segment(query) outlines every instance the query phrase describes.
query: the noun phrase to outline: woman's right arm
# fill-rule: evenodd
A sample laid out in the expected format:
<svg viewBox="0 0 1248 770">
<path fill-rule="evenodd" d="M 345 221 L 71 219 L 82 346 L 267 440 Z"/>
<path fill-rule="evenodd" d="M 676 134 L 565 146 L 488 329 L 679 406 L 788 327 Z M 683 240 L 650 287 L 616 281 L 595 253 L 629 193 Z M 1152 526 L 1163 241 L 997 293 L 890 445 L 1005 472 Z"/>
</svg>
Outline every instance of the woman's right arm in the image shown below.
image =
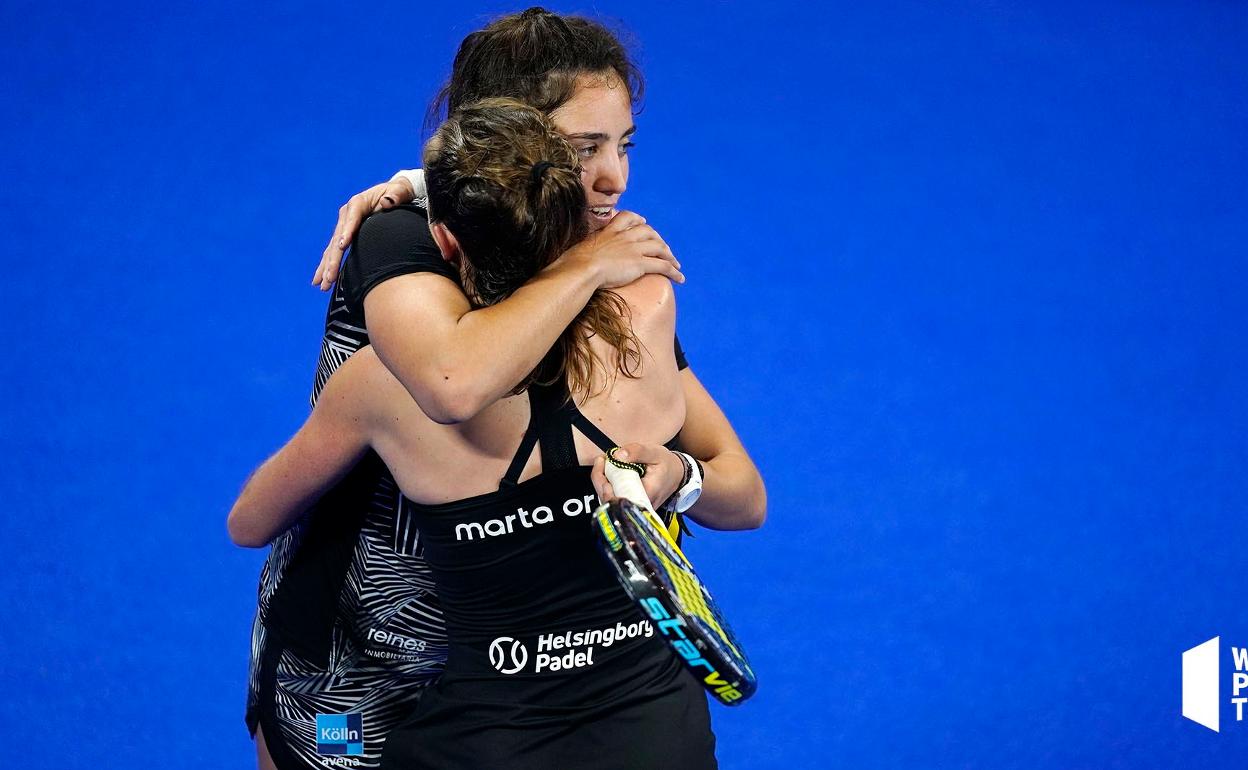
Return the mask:
<svg viewBox="0 0 1248 770">
<path fill-rule="evenodd" d="M 625 285 L 648 273 L 661 273 L 675 280 L 683 280 L 665 243 L 640 215 L 621 211 L 610 224 L 573 247 L 504 300 L 490 307 L 473 309 L 460 287 L 457 269 L 445 262 L 429 234 L 424 214 L 415 208 L 379 213 L 364 224 L 345 269 L 341 289 L 348 302 L 362 306 L 371 343 L 378 356 L 430 419 L 445 424 L 465 421 L 510 391 L 534 369 L 598 289 Z"/>
<path fill-rule="evenodd" d="M 599 288 L 626 285 L 647 272 L 660 272 L 681 281 L 666 246 L 640 216 L 622 211 L 610 225 L 578 244 L 504 300 L 489 307 L 473 309 L 458 285 L 442 276 L 429 273 L 401 275 L 378 284 L 363 299 L 371 342 L 379 357 L 431 419 L 442 424 L 464 422 L 515 388 L 539 363 Z"/>
<path fill-rule="evenodd" d="M 472 309 L 458 284 L 447 276 L 419 270 L 388 277 L 398 258 L 432 248 L 431 242 L 421 247 L 410 223 L 405 228 L 382 225 L 364 228 L 357 239 L 353 233 L 363 219 L 375 211 L 412 200 L 415 191 L 402 171 L 394 180 L 356 195 L 341 209 L 337 228 L 314 279 L 324 287 L 337 276 L 343 248 L 354 238 L 357 242 L 353 265 L 365 275 L 351 287 L 363 303 L 370 340 L 378 356 L 430 418 L 444 424 L 465 421 L 513 389 L 537 365 L 598 289 L 624 286 L 649 273 L 660 273 L 677 282 L 685 280 L 667 244 L 637 213 L 620 212 L 608 226 L 586 238 L 502 302 L 488 308 Z"/>
<path fill-rule="evenodd" d="M 411 201 L 417 197 L 416 182 L 423 182 L 423 177 L 418 177 L 414 171 L 400 171 L 388 182 L 376 185 L 352 196 L 339 210 L 338 222 L 312 279 L 312 285 L 318 285 L 322 291 L 327 291 L 337 279 L 345 253 L 365 219 L 370 215 Z"/>
</svg>

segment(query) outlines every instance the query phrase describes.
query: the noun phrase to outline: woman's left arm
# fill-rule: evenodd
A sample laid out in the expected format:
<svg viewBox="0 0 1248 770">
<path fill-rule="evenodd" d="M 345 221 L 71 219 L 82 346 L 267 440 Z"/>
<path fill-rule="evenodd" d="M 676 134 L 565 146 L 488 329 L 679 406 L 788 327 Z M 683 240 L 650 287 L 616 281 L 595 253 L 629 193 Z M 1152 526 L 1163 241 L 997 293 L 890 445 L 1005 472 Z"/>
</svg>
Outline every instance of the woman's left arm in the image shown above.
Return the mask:
<svg viewBox="0 0 1248 770">
<path fill-rule="evenodd" d="M 754 529 L 762 526 L 766 515 L 766 490 L 760 474 L 725 415 L 689 368 L 679 372 L 686 404 L 686 421 L 678 436 L 681 449 L 702 463 L 704 474 L 702 491 L 697 503 L 684 514 L 706 528 L 718 530 Z M 648 469 L 642 483 L 655 505 L 662 505 L 680 486 L 683 476 L 683 463 L 673 452 L 660 445 L 629 443 L 621 446 L 620 459 L 646 465 Z M 599 497 L 605 501 L 615 496 L 604 472 L 604 458 L 600 456 L 595 462 L 591 475 Z"/>
<path fill-rule="evenodd" d="M 685 515 L 707 528 L 721 530 L 751 529 L 761 527 L 766 517 L 766 491 L 761 475 L 725 415 L 691 370 L 687 368 L 680 371 L 687 412 L 685 424 L 678 437 L 681 449 L 702 462 L 704 470 L 703 489 L 698 501 Z"/>
<path fill-rule="evenodd" d="M 231 540 L 239 546 L 261 548 L 287 529 L 327 491 L 351 470 L 369 447 L 369 440 L 356 398 L 352 393 L 346 375 L 360 356 L 357 352 L 330 378 L 307 421 L 285 446 L 265 462 L 250 476 L 228 516 L 227 527 Z"/>
</svg>

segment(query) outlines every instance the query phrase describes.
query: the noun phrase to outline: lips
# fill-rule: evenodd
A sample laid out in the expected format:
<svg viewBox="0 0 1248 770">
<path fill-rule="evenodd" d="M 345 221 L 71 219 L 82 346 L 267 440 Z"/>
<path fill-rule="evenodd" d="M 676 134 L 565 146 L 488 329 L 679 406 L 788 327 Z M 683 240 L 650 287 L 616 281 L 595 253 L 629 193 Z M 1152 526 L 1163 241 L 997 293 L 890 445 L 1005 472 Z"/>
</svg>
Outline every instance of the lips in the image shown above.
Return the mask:
<svg viewBox="0 0 1248 770">
<path fill-rule="evenodd" d="M 592 226 L 601 227 L 610 222 L 617 212 L 613 205 L 604 205 L 602 206 L 591 206 L 587 208 L 587 216 Z"/>
</svg>

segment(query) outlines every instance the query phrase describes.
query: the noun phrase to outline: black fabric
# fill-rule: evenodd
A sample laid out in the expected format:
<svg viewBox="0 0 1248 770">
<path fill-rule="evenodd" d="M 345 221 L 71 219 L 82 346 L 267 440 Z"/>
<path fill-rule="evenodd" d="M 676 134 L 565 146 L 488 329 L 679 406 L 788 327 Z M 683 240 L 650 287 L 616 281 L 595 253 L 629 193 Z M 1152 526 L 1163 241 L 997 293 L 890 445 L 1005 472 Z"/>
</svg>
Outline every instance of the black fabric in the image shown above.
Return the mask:
<svg viewBox="0 0 1248 770">
<path fill-rule="evenodd" d="M 538 435 L 538 444 L 541 452 L 543 472 L 570 468 L 578 464 L 571 428 L 572 420 L 580 414 L 564 388 L 539 385 L 533 385 L 528 389 L 530 404 L 536 404 L 531 411 L 541 426 Z"/>
<path fill-rule="evenodd" d="M 565 387 L 533 384 L 527 390 L 530 407 L 530 423 L 514 456 L 500 484 L 500 490 L 515 486 L 535 446 L 540 444 L 543 471 L 571 468 L 577 464 L 575 443 L 570 429 L 573 425 L 605 452 L 616 444 L 582 414 L 569 397 Z"/>
<path fill-rule="evenodd" d="M 322 666 L 329 666 L 332 630 L 337 609 L 336 597 L 340 596 L 348 567 L 352 560 L 367 510 L 359 501 L 369 499 L 376 489 L 378 476 L 389 472 L 378 456 L 370 451 L 343 480 L 318 501 L 307 515 L 301 541 L 270 604 L 266 625 L 285 639 L 284 644 L 305 659 Z"/>
<path fill-rule="evenodd" d="M 414 205 L 404 205 L 373 214 L 365 220 L 343 265 L 340 280 L 345 299 L 351 305 L 362 307 L 365 298 L 371 290 L 384 281 L 405 274 L 429 272 L 443 276 L 459 284 L 458 268 L 443 259 L 428 229 L 428 220 L 424 209 Z"/>
<path fill-rule="evenodd" d="M 381 460 L 371 453 L 272 546 L 261 576 L 248 682 L 246 721 L 251 733 L 263 721 L 270 752 L 282 770 L 309 770 L 324 766 L 315 743 L 306 739 L 314 732 L 317 713 L 360 713 L 365 725 L 365 765 L 374 767 L 389 728 L 411 712 L 428 683 L 440 673 L 446 650 L 445 631 L 432 587 L 432 578 L 420 552 L 417 530 L 404 510 L 396 485 Z M 362 302 L 348 303 L 343 291 L 357 276 L 349 270 L 351 280 L 340 281 L 330 298 L 312 398 L 313 404 L 335 369 L 368 342 Z"/>
<path fill-rule="evenodd" d="M 500 489 L 515 487 L 531 453 L 536 445 L 543 426 L 543 420 L 541 419 L 539 402 L 530 397 L 530 421 L 519 446 L 500 484 Z"/>
<path fill-rule="evenodd" d="M 522 768 L 674 768 L 706 770 L 717 766 L 706 698 L 700 686 L 621 587 L 612 568 L 602 556 L 590 519 L 595 498 L 588 467 L 579 465 L 572 449 L 572 429 L 580 413 L 559 388 L 530 388 L 531 434 L 568 449 L 543 450 L 542 474 L 496 492 L 442 505 L 412 505 L 424 538 L 425 556 L 435 576 L 446 620 L 449 648 L 446 670 L 407 720 L 390 731 L 381 767 L 447 770 L 493 767 Z M 528 456 L 523 440 L 512 467 Z"/>
<path fill-rule="evenodd" d="M 282 732 L 278 719 L 275 701 L 277 670 L 283 647 L 275 642 L 267 646 L 260 663 L 260 701 L 254 715 L 254 724 L 249 713 L 249 726 L 254 737 L 257 728 L 263 728 L 267 752 L 276 770 L 305 770 L 307 765 L 294 756 L 281 738 Z"/>
</svg>

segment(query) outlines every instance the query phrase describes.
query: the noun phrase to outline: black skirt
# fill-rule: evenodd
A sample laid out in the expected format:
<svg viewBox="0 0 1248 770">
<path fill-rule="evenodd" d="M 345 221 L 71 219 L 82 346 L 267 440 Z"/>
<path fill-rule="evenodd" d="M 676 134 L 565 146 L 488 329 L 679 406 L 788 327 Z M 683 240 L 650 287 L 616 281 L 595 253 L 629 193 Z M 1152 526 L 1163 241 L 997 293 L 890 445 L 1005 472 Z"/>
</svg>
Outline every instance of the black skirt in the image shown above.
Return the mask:
<svg viewBox="0 0 1248 770">
<path fill-rule="evenodd" d="M 474 696 L 476 682 L 457 680 L 452 671 L 429 689 L 411 717 L 391 731 L 382 754 L 382 770 L 482 770 L 500 768 L 511 770 L 715 770 L 717 763 L 706 695 L 694 677 L 671 654 L 654 669 L 636 672 L 635 689 L 593 702 L 572 705 L 562 696 L 560 705 L 545 705 L 524 699 L 522 685 L 513 699 L 488 700 Z"/>
</svg>

